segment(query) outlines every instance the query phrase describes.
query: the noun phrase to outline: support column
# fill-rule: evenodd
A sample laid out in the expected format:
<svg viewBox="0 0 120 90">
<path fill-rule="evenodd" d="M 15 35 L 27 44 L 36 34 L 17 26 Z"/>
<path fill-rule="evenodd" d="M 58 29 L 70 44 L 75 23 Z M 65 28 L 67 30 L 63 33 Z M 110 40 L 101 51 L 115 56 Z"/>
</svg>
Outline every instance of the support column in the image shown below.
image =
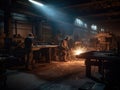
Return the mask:
<svg viewBox="0 0 120 90">
<path fill-rule="evenodd" d="M 11 28 L 11 0 L 4 0 L 4 7 L 5 5 L 4 10 L 4 32 L 6 36 L 9 36 L 11 32 L 10 30 Z"/>
<path fill-rule="evenodd" d="M 4 31 L 5 35 L 4 44 L 4 48 L 8 50 L 7 54 L 8 53 L 12 52 L 11 51 L 12 39 L 11 38 L 12 34 L 11 25 L 11 0 L 4 0 Z"/>
<path fill-rule="evenodd" d="M 33 21 L 36 23 L 33 23 L 33 28 L 34 26 L 33 32 L 38 40 L 42 40 L 41 25 L 41 22 L 39 21 Z"/>
<path fill-rule="evenodd" d="M 15 19 L 15 34 L 19 34 L 17 32 L 17 21 Z"/>
</svg>

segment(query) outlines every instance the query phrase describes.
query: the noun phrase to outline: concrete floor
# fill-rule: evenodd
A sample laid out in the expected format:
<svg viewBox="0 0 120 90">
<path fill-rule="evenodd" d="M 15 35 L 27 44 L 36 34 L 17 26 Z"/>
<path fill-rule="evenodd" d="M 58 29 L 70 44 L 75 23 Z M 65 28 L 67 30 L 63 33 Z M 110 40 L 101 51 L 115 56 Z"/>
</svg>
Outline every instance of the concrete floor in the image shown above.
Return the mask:
<svg viewBox="0 0 120 90">
<path fill-rule="evenodd" d="M 18 69 L 16 70 L 7 70 L 7 83 L 6 90 L 64 90 L 80 90 L 80 88 L 84 88 L 84 90 L 91 90 L 87 87 L 91 87 L 88 85 L 96 84 L 98 87 L 94 87 L 94 89 L 92 90 L 99 90 L 103 90 L 104 86 L 104 84 L 101 84 L 94 81 L 86 77 L 85 76 L 85 69 L 84 60 L 78 60 L 80 61 L 75 60 L 77 61 L 61 62 L 52 62 L 48 64 L 49 63 L 41 64 L 37 64 L 35 68 L 31 71 L 26 71 Z M 4 90 L 6 88 L 2 89 Z M 86 85 L 88 86 L 85 86 Z"/>
</svg>

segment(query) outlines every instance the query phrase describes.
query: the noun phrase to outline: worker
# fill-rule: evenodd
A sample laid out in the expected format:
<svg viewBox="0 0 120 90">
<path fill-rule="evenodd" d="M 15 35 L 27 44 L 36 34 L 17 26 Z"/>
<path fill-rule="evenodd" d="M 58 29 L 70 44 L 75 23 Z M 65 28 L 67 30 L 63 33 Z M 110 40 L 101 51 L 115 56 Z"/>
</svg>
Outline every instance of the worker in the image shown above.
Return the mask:
<svg viewBox="0 0 120 90">
<path fill-rule="evenodd" d="M 68 44 L 69 38 L 69 36 L 66 36 L 60 43 L 60 49 L 61 53 L 60 58 L 61 56 L 62 61 L 67 61 L 67 59 L 69 48 Z"/>
<path fill-rule="evenodd" d="M 29 70 L 31 69 L 31 64 L 33 67 L 33 51 L 32 53 L 33 40 L 34 38 L 32 33 L 29 33 L 27 37 L 26 37 L 24 41 L 25 49 L 25 68 Z"/>
</svg>

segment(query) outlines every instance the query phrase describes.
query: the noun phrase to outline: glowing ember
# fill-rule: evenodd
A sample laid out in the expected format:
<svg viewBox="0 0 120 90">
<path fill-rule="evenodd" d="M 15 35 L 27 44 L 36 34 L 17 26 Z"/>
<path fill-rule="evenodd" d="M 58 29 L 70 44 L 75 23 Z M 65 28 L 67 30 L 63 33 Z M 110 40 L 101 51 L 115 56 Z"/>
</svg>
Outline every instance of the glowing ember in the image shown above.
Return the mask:
<svg viewBox="0 0 120 90">
<path fill-rule="evenodd" d="M 73 51 L 73 55 L 80 55 L 80 54 L 85 52 L 86 50 L 86 48 L 85 48 L 77 47 L 79 48 L 75 48 Z"/>
</svg>

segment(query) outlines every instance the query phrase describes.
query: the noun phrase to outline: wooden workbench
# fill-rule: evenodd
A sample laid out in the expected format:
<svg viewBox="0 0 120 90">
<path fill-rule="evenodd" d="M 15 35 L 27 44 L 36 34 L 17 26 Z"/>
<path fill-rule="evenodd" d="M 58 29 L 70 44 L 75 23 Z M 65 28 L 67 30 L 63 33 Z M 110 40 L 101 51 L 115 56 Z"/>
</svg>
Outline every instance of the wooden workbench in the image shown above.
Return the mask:
<svg viewBox="0 0 120 90">
<path fill-rule="evenodd" d="M 59 46 L 57 45 L 36 45 L 34 46 L 33 46 L 32 50 L 34 51 L 38 51 L 42 49 L 47 49 L 46 54 L 46 62 L 50 63 L 52 59 L 53 53 L 52 54 L 52 49 L 57 48 Z"/>
</svg>

